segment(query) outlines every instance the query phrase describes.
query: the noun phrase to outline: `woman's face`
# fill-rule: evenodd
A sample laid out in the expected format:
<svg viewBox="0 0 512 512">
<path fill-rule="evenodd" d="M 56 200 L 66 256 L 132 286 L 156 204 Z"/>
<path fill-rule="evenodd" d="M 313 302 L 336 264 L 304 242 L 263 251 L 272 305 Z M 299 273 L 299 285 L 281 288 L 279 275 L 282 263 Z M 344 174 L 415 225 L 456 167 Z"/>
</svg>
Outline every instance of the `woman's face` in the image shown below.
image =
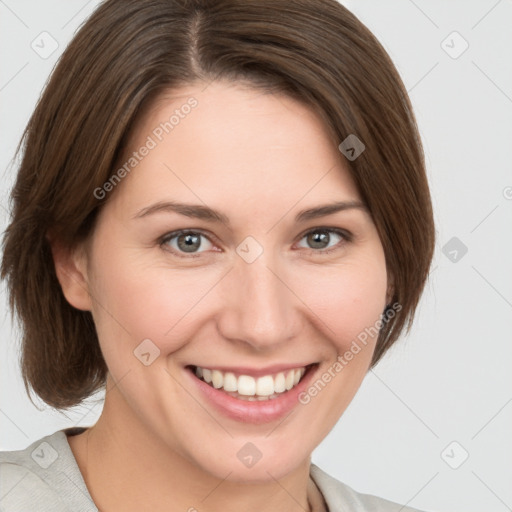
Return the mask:
<svg viewBox="0 0 512 512">
<path fill-rule="evenodd" d="M 117 391 L 107 393 L 104 411 L 117 411 L 119 425 L 142 430 L 211 475 L 240 481 L 277 479 L 303 464 L 347 408 L 368 369 L 377 338 L 370 335 L 386 304 L 387 280 L 385 258 L 378 234 L 336 147 L 330 140 L 321 120 L 310 109 L 286 96 L 266 94 L 219 81 L 208 86 L 190 85 L 161 98 L 139 121 L 122 164 L 127 163 L 121 182 L 102 188 L 111 196 L 101 212 L 91 242 L 86 269 L 92 312 L 104 356 Z M 336 203 L 347 203 L 346 209 L 317 209 Z M 208 384 L 195 375 L 195 367 L 203 368 L 203 377 L 214 381 Z M 305 370 L 299 383 L 287 391 Z"/>
</svg>

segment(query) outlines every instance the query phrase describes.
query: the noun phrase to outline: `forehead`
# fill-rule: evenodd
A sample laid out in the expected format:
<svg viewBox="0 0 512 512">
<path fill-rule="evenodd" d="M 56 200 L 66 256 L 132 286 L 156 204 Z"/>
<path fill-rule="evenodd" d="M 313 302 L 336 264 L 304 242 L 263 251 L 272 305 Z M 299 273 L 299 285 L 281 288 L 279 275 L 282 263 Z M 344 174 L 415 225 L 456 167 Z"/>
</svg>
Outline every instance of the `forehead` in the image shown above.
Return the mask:
<svg viewBox="0 0 512 512">
<path fill-rule="evenodd" d="M 225 82 L 215 82 L 209 85 L 192 85 L 166 92 L 157 98 L 137 121 L 120 164 L 129 169 L 118 192 L 122 203 L 132 209 L 156 198 L 164 200 L 166 195 L 224 207 L 237 205 L 246 209 L 251 206 L 262 211 L 272 206 L 281 204 L 290 207 L 293 203 L 322 200 L 360 199 L 356 187 L 335 144 L 321 118 L 308 106 L 282 94 L 273 94 Z"/>
</svg>

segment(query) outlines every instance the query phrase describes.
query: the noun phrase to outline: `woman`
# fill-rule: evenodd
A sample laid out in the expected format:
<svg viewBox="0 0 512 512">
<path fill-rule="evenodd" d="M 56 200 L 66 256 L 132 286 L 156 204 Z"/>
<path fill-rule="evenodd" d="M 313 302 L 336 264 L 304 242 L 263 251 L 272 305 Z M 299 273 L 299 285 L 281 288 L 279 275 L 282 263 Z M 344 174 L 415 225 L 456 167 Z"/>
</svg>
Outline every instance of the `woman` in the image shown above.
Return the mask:
<svg viewBox="0 0 512 512">
<path fill-rule="evenodd" d="M 53 407 L 65 410 L 105 387 L 104 409 L 97 423 L 88 428 L 61 430 L 22 451 L 1 453 L 2 483 L 12 489 L 1 503 L 6 512 L 22 510 L 245 510 L 250 511 L 395 510 L 398 504 L 359 493 L 311 464 L 311 453 L 343 414 L 366 374 L 410 325 L 428 274 L 434 246 L 434 224 L 421 144 L 408 96 L 389 57 L 369 30 L 335 0 L 265 1 L 108 0 L 99 6 L 64 52 L 25 132 L 23 158 L 13 193 L 13 219 L 5 234 L 2 273 L 23 329 L 22 368 L 26 386 Z"/>
</svg>

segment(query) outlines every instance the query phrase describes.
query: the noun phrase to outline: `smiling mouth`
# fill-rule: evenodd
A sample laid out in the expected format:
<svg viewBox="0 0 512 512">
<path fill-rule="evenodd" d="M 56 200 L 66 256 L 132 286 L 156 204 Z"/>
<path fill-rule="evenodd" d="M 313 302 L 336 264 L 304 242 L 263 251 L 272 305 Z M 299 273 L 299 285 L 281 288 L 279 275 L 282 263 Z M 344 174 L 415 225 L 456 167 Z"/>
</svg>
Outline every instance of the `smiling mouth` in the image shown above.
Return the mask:
<svg viewBox="0 0 512 512">
<path fill-rule="evenodd" d="M 236 375 L 232 372 L 224 372 L 219 370 L 200 367 L 191 365 L 187 367 L 197 378 L 215 389 L 222 391 L 235 398 L 248 401 L 259 401 L 272 400 L 278 398 L 295 387 L 312 368 L 318 366 L 318 362 L 303 367 L 299 367 L 280 372 L 259 377 L 255 377 L 248 375 Z"/>
</svg>

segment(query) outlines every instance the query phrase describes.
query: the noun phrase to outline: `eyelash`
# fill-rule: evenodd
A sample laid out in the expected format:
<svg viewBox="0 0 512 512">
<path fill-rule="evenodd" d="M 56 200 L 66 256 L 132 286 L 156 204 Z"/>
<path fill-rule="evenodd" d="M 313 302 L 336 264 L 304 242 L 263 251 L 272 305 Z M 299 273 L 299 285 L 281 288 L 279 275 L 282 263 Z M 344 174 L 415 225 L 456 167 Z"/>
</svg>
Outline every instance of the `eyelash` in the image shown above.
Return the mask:
<svg viewBox="0 0 512 512">
<path fill-rule="evenodd" d="M 305 232 L 300 236 L 299 241 L 311 233 L 322 232 L 334 233 L 342 237 L 344 239 L 334 246 L 327 249 L 306 249 L 310 254 L 321 255 L 326 255 L 341 248 L 341 246 L 352 241 L 352 234 L 345 230 L 337 228 L 327 227 L 316 227 Z M 159 245 L 165 250 L 179 257 L 186 258 L 194 258 L 201 257 L 203 253 L 184 253 L 168 248 L 163 247 L 171 240 L 183 234 L 198 234 L 203 236 L 212 242 L 209 235 L 199 229 L 184 229 L 167 233 L 159 239 Z"/>
</svg>

